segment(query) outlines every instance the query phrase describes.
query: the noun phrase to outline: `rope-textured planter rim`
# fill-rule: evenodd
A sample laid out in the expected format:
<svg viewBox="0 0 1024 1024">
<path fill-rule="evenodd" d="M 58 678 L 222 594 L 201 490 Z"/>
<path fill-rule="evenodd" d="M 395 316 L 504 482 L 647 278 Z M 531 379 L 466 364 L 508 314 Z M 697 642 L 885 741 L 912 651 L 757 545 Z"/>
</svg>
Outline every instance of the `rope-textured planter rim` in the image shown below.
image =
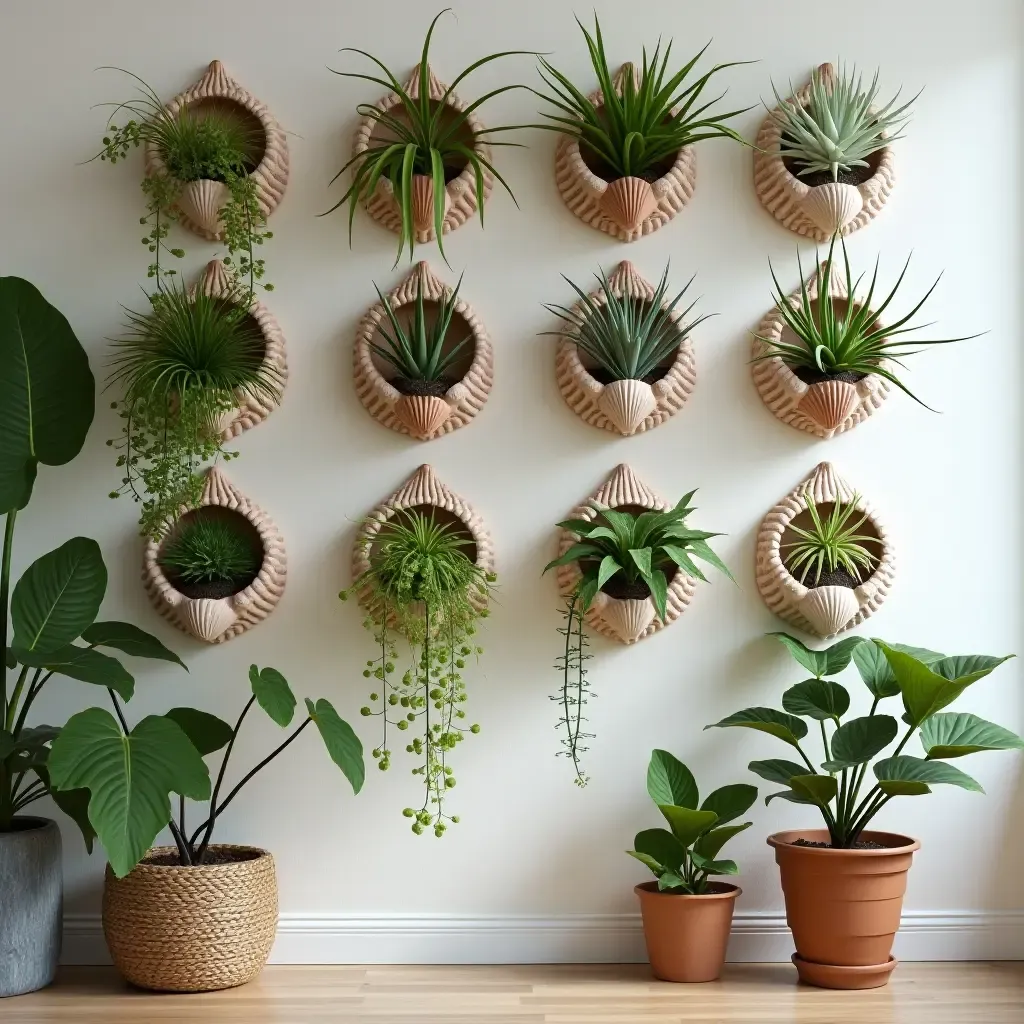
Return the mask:
<svg viewBox="0 0 1024 1024">
<path fill-rule="evenodd" d="M 232 102 L 245 109 L 258 120 L 264 134 L 264 151 L 261 161 L 249 176 L 255 185 L 260 211 L 264 218 L 269 218 L 283 197 L 289 179 L 289 154 L 286 135 L 266 105 L 232 78 L 219 60 L 213 60 L 204 74 L 195 84 L 172 99 L 165 107 L 172 114 L 198 101 L 219 99 Z M 227 187 L 220 181 L 204 180 L 186 183 L 177 202 L 180 222 L 191 231 L 211 241 L 222 240 L 219 212 L 229 197 Z M 146 145 L 146 174 L 166 174 L 166 166 L 155 145 Z"/>
<path fill-rule="evenodd" d="M 257 976 L 267 962 L 275 938 L 278 909 L 278 895 L 274 859 L 269 852 L 253 847 L 213 844 L 209 851 L 254 854 L 249 859 L 193 866 L 146 864 L 146 858 L 178 852 L 174 847 L 155 847 L 125 878 L 117 878 L 108 864 L 105 874 L 102 921 L 104 934 L 115 966 L 131 984 L 151 990 L 189 992 L 214 991 L 244 984 Z"/>
<path fill-rule="evenodd" d="M 657 616 L 651 597 L 641 600 L 617 599 L 599 591 L 585 616 L 589 626 L 607 638 L 628 645 L 650 636 L 679 618 L 690 604 L 696 590 L 696 581 L 678 568 L 668 587 L 665 622 Z M 595 505 L 611 508 L 632 505 L 660 511 L 671 509 L 672 505 L 644 484 L 628 465 L 620 464 L 591 496 L 571 511 L 568 518 L 592 521 L 600 514 Z M 571 597 L 582 575 L 576 562 L 557 567 L 556 574 L 560 594 L 566 598 Z M 579 539 L 564 528 L 558 535 L 558 557 L 564 555 Z"/>
<path fill-rule="evenodd" d="M 799 484 L 776 504 L 763 520 L 757 534 L 755 571 L 757 587 L 769 609 L 784 620 L 813 635 L 829 638 L 859 625 L 876 612 L 888 595 L 894 579 L 895 553 L 887 530 L 871 504 L 858 494 L 855 508 L 867 516 L 878 535 L 880 550 L 879 563 L 870 578 L 855 588 L 828 586 L 809 589 L 797 580 L 784 565 L 781 549 L 783 537 L 790 523 L 807 508 L 805 493 L 809 491 L 816 505 L 837 501 L 851 502 L 857 492 L 837 474 L 832 464 L 823 461 Z"/>
<path fill-rule="evenodd" d="M 564 336 L 559 337 L 556 353 L 556 376 L 560 391 L 567 405 L 589 425 L 627 436 L 654 429 L 682 409 L 696 385 L 696 364 L 691 340 L 688 334 L 681 339 L 672 363 L 664 377 L 652 384 L 636 380 L 622 380 L 606 385 L 597 380 L 583 363 L 576 344 Z M 612 291 L 619 298 L 629 297 L 651 301 L 656 290 L 629 261 L 622 261 L 607 281 Z M 596 304 L 607 302 L 603 287 L 599 286 L 589 294 Z M 677 324 L 682 318 L 677 309 L 670 316 Z M 577 302 L 572 309 L 582 313 L 583 302 Z M 666 296 L 661 307 L 668 308 L 672 300 Z"/>
<path fill-rule="evenodd" d="M 379 325 L 386 320 L 386 310 L 380 301 L 371 306 L 358 325 L 354 349 L 354 379 L 358 397 L 371 416 L 386 427 L 419 440 L 432 440 L 468 424 L 480 411 L 486 402 L 493 384 L 493 347 L 482 321 L 460 294 L 453 311 L 466 322 L 472 334 L 474 353 L 470 366 L 462 379 L 451 386 L 443 398 L 403 395 L 383 376 L 373 361 L 370 343 Z M 453 289 L 436 275 L 425 261 L 421 261 L 387 297 L 394 309 L 415 303 L 418 284 L 425 300 L 439 302 L 452 294 Z"/>
<path fill-rule="evenodd" d="M 555 173 L 557 187 L 566 206 L 585 223 L 624 242 L 632 242 L 659 229 L 680 213 L 692 197 L 696 182 L 696 156 L 692 145 L 685 146 L 678 151 L 674 164 L 666 174 L 652 183 L 637 177 L 625 177 L 609 182 L 592 172 L 583 159 L 578 138 L 561 134 L 556 148 Z M 638 80 L 639 72 L 633 63 L 623 63 L 614 80 L 615 89 L 621 90 L 625 74 L 631 74 Z M 603 101 L 603 93 L 598 88 L 587 98 L 598 107 Z"/>
<path fill-rule="evenodd" d="M 158 611 L 181 630 L 207 643 L 222 643 L 237 637 L 269 616 L 283 596 L 286 581 L 287 561 L 283 538 L 272 518 L 231 483 L 218 466 L 207 469 L 199 508 L 216 506 L 232 510 L 245 518 L 258 533 L 263 549 L 263 561 L 259 572 L 253 582 L 236 594 L 223 598 L 189 598 L 174 587 L 158 563 L 158 557 L 167 533 L 159 540 L 148 539 L 144 554 L 143 579 L 146 590 Z M 182 508 L 182 516 L 192 510 Z"/>
<path fill-rule="evenodd" d="M 442 223 L 442 234 L 449 234 L 475 216 L 478 208 L 473 167 L 468 163 L 456 178 L 446 184 L 445 213 Z M 369 215 L 388 230 L 400 235 L 402 222 L 392 183 L 382 174 L 373 193 L 365 199 L 364 206 Z M 428 175 L 413 175 L 413 194 L 415 239 L 417 243 L 425 243 L 435 239 L 432 183 Z M 372 135 L 378 123 L 371 115 L 360 119 L 355 135 L 352 153 L 355 158 L 369 149 Z M 439 103 L 449 87 L 438 79 L 428 64 L 429 97 Z M 403 87 L 411 99 L 419 99 L 419 67 L 418 63 Z M 391 91 L 373 106 L 384 112 L 402 104 L 397 94 Z M 491 162 L 491 148 L 477 138 L 471 148 L 485 160 Z M 465 105 L 455 92 L 450 92 L 444 104 L 459 113 L 465 109 Z M 489 198 L 493 185 L 493 176 L 484 168 L 482 178 L 484 202 Z M 472 112 L 466 119 L 466 124 L 475 134 L 485 129 L 483 124 Z"/>
<path fill-rule="evenodd" d="M 777 119 L 780 108 L 776 106 L 765 118 L 756 138 L 753 154 L 753 176 L 755 191 L 762 205 L 789 230 L 820 242 L 828 241 L 837 230 L 845 236 L 863 227 L 881 212 L 891 193 L 895 180 L 893 147 L 887 144 L 878 154 L 878 167 L 872 177 L 859 185 L 832 183 L 810 187 L 787 170 L 780 154 L 781 128 Z M 804 106 L 810 99 L 810 82 L 792 96 L 792 100 Z M 819 70 L 826 84 L 835 80 L 834 67 L 827 63 L 820 66 Z"/>
</svg>

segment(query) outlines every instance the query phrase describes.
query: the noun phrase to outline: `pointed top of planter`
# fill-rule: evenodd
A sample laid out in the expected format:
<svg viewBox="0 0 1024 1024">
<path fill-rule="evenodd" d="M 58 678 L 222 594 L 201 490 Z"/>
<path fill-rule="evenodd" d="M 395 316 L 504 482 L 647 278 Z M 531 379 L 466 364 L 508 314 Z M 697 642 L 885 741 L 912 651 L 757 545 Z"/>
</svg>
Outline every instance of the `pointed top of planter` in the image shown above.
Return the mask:
<svg viewBox="0 0 1024 1024">
<path fill-rule="evenodd" d="M 649 300 L 653 298 L 655 291 L 654 287 L 639 272 L 633 263 L 627 260 L 623 260 L 618 265 L 613 273 L 607 280 L 612 292 L 618 296 Z"/>
<path fill-rule="evenodd" d="M 424 504 L 428 504 L 446 507 L 455 495 L 439 480 L 431 465 L 423 464 L 413 473 L 402 487 L 391 496 L 387 503 L 400 507 L 407 507 Z"/>
<path fill-rule="evenodd" d="M 592 500 L 598 504 L 611 508 L 629 505 L 634 505 L 652 509 L 665 509 L 669 507 L 666 501 L 644 484 L 629 465 L 623 463 L 616 467 L 606 481 L 592 496 Z"/>
<path fill-rule="evenodd" d="M 240 490 L 232 484 L 220 466 L 214 465 L 207 469 L 202 492 L 200 504 L 205 505 L 214 504 L 224 506 L 236 505 L 247 500 Z"/>
<path fill-rule="evenodd" d="M 223 93 L 239 88 L 238 84 L 226 71 L 225 67 L 219 59 L 215 59 L 210 62 L 206 71 L 197 82 L 194 88 L 208 90 L 212 92 Z"/>
<path fill-rule="evenodd" d="M 805 479 L 800 486 L 801 493 L 808 492 L 816 503 L 826 503 L 838 500 L 848 501 L 852 499 L 854 492 L 848 483 L 837 473 L 833 464 L 828 462 L 821 462 L 815 468 Z"/>
<path fill-rule="evenodd" d="M 437 77 L 428 63 L 427 68 L 429 98 L 439 101 L 444 97 L 448 87 Z M 411 99 L 419 99 L 420 79 L 420 67 L 418 63 L 414 68 L 403 87 Z M 445 102 L 455 107 L 458 101 L 452 92 Z"/>
<path fill-rule="evenodd" d="M 415 301 L 418 285 L 422 290 L 422 294 L 425 300 L 434 301 L 441 301 L 452 289 L 437 275 L 426 261 L 419 261 L 397 287 L 392 291 L 390 298 L 393 303 L 399 305 L 405 305 Z"/>
<path fill-rule="evenodd" d="M 633 61 L 627 61 L 622 64 L 613 79 L 613 86 L 617 92 L 621 93 L 627 76 L 631 75 L 635 86 L 639 87 L 641 80 L 641 75 L 640 70 Z"/>
</svg>

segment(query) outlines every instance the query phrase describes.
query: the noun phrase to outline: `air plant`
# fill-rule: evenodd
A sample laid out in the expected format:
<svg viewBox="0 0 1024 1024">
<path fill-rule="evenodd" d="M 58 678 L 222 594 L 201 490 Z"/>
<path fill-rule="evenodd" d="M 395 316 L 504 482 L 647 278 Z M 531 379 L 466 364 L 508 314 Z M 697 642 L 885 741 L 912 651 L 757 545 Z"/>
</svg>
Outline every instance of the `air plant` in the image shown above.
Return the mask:
<svg viewBox="0 0 1024 1024">
<path fill-rule="evenodd" d="M 229 523 L 219 519 L 201 517 L 185 519 L 162 547 L 158 559 L 161 568 L 183 582 L 192 583 L 235 582 L 254 577 L 260 569 L 262 556 L 249 539 Z"/>
<path fill-rule="evenodd" d="M 867 514 L 862 512 L 854 522 L 860 495 L 854 494 L 849 502 L 835 500 L 830 511 L 823 516 L 809 491 L 803 495 L 812 525 L 807 529 L 790 524 L 789 529 L 798 539 L 783 545 L 785 565 L 792 574 L 807 583 L 821 585 L 822 580 L 840 570 L 844 571 L 859 584 L 877 568 L 878 558 L 864 543 L 877 543 L 877 538 L 856 532 L 869 520 Z"/>
</svg>

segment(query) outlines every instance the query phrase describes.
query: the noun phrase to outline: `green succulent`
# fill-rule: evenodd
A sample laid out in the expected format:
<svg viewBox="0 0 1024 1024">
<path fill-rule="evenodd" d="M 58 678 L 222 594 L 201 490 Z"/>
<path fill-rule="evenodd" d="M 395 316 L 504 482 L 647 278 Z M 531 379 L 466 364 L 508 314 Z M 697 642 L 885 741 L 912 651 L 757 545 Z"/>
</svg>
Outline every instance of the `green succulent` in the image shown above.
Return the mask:
<svg viewBox="0 0 1024 1024">
<path fill-rule="evenodd" d="M 804 497 L 812 523 L 809 529 L 798 527 L 791 523 L 788 528 L 798 539 L 782 546 L 786 566 L 793 575 L 806 581 L 815 581 L 842 568 L 860 583 L 873 572 L 879 560 L 864 543 L 877 543 L 877 538 L 857 532 L 869 518 L 864 512 L 853 522 L 860 496 L 855 493 L 849 503 L 837 499 L 828 513 L 822 516 L 810 492 L 805 492 Z"/>
<path fill-rule="evenodd" d="M 254 577 L 259 571 L 262 563 L 262 555 L 249 538 L 230 522 L 199 515 L 185 518 L 168 538 L 157 557 L 159 565 L 179 580 L 189 583 L 236 582 Z"/>
</svg>

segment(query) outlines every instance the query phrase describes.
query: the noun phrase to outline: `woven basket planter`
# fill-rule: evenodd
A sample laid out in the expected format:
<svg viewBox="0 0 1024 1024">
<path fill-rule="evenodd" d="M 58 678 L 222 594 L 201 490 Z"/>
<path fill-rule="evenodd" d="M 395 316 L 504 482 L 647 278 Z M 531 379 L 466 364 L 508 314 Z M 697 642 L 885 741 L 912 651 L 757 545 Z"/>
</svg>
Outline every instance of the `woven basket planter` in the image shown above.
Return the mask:
<svg viewBox="0 0 1024 1024">
<path fill-rule="evenodd" d="M 561 394 L 571 409 L 590 425 L 626 436 L 640 433 L 660 425 L 682 408 L 696 384 L 696 365 L 690 337 L 681 338 L 672 362 L 662 378 L 651 384 L 638 380 L 617 380 L 606 385 L 596 379 L 581 358 L 578 346 L 565 336 L 559 339 L 556 356 L 556 376 Z M 640 275 L 632 263 L 623 260 L 607 281 L 616 296 L 651 301 L 656 289 Z M 595 303 L 603 304 L 606 300 L 603 288 L 599 287 L 590 294 Z M 671 316 L 676 322 L 682 318 L 677 311 Z M 583 303 L 577 303 L 573 309 L 581 312 Z M 666 298 L 662 305 L 667 307 L 672 299 Z"/>
<path fill-rule="evenodd" d="M 473 309 L 460 296 L 455 305 L 455 314 L 449 330 L 454 331 L 460 318 L 472 335 L 473 353 L 471 361 L 462 378 L 449 388 L 443 398 L 427 395 L 403 395 L 383 376 L 388 367 L 374 355 L 371 344 L 380 324 L 387 322 L 386 310 L 380 301 L 371 307 L 358 325 L 354 349 L 354 377 L 358 397 L 372 417 L 391 429 L 419 440 L 429 440 L 451 432 L 465 425 L 477 415 L 487 400 L 493 383 L 493 348 L 483 324 Z M 453 289 L 435 275 L 426 262 L 419 262 L 405 280 L 386 297 L 395 312 L 416 303 L 417 287 L 421 288 L 424 302 L 438 303 L 450 295 Z"/>
<path fill-rule="evenodd" d="M 868 158 L 875 173 L 860 185 L 837 183 L 810 186 L 788 171 L 780 154 L 781 129 L 777 119 L 778 107 L 765 117 L 755 141 L 754 158 L 754 187 L 760 202 L 789 230 L 818 241 L 828 241 L 837 230 L 844 236 L 863 227 L 880 213 L 887 200 L 895 182 L 893 149 L 888 145 Z M 797 103 L 804 106 L 810 99 L 810 83 L 791 97 Z M 835 80 L 833 65 L 824 64 L 819 67 L 826 86 Z"/>
<path fill-rule="evenodd" d="M 659 229 L 679 213 L 692 197 L 696 180 L 696 160 L 692 145 L 680 149 L 673 165 L 664 175 L 653 182 L 637 177 L 624 177 L 609 181 L 600 177 L 589 168 L 581 153 L 578 140 L 573 136 L 561 135 L 556 150 L 555 166 L 556 184 L 567 207 L 585 223 L 624 242 L 630 242 Z M 639 84 L 639 72 L 632 63 L 624 63 L 613 81 L 619 91 L 625 75 L 632 74 Z M 599 106 L 602 102 L 601 89 L 588 96 L 591 102 Z"/>
<path fill-rule="evenodd" d="M 145 989 L 186 992 L 212 991 L 241 985 L 255 978 L 266 964 L 274 941 L 278 912 L 278 893 L 273 857 L 266 851 L 244 846 L 210 846 L 210 851 L 253 855 L 251 859 L 188 867 L 149 862 L 161 855 L 176 854 L 174 847 L 156 847 L 125 878 L 117 878 L 108 865 L 105 877 L 102 915 L 104 934 L 115 966 L 130 983 Z"/>
<path fill-rule="evenodd" d="M 286 135 L 266 106 L 229 76 L 219 60 L 213 60 L 199 81 L 167 103 L 167 110 L 173 115 L 184 107 L 233 107 L 257 122 L 263 134 L 263 152 L 259 163 L 249 176 L 255 185 L 260 210 L 264 218 L 269 217 L 283 198 L 289 175 L 289 158 Z M 210 240 L 221 239 L 220 211 L 230 196 L 224 182 L 210 180 L 187 182 L 177 201 L 180 222 L 191 231 Z M 149 144 L 146 150 L 147 174 L 165 174 L 167 169 L 157 148 Z"/>
<path fill-rule="evenodd" d="M 871 576 L 856 588 L 838 586 L 806 587 L 790 573 L 784 564 L 782 546 L 789 524 L 807 509 L 806 492 L 810 494 L 817 506 L 842 501 L 851 502 L 856 491 L 840 477 L 830 463 L 823 462 L 771 510 L 762 522 L 757 535 L 755 572 L 757 586 L 767 606 L 779 617 L 811 634 L 828 638 L 859 625 L 877 611 L 888 595 L 894 579 L 895 559 L 893 547 L 887 531 L 870 504 L 859 496 L 855 507 L 869 518 L 867 522 L 877 535 L 878 564 Z"/>
</svg>

